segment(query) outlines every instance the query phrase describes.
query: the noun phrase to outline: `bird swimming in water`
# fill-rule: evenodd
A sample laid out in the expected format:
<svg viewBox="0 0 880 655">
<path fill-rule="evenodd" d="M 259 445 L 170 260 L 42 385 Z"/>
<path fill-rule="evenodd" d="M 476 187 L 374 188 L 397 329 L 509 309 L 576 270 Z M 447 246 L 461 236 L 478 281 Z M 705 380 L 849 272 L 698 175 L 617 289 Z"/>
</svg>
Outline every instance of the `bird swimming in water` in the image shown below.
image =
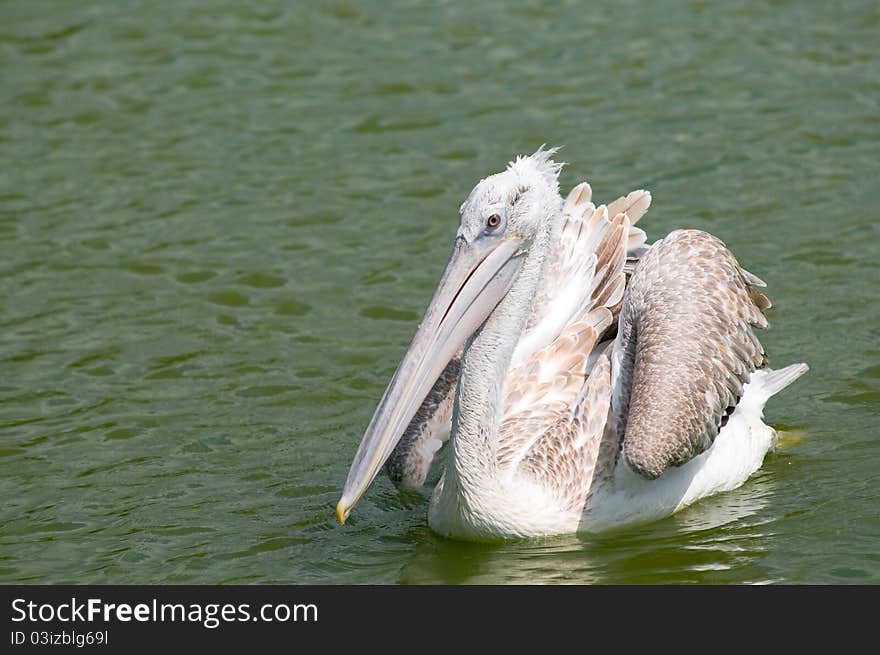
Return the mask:
<svg viewBox="0 0 880 655">
<path fill-rule="evenodd" d="M 481 180 L 460 207 L 461 220 L 447 267 L 414 337 L 382 397 L 353 460 L 335 515 L 343 523 L 384 465 L 398 488 L 419 489 L 443 443 L 446 466 L 429 502 L 428 523 L 435 532 L 455 539 L 488 540 L 599 531 L 667 516 L 701 498 L 737 487 L 756 471 L 775 444 L 776 432 L 762 421 L 765 402 L 808 370 L 806 363 L 773 370 L 752 328 L 766 328 L 764 282 L 744 269 L 720 240 L 700 230 L 677 230 L 649 246 L 643 230 L 633 226 L 649 208 L 651 195 L 640 189 L 606 206 L 592 204 L 590 186 L 582 182 L 563 200 L 557 188 L 561 165 L 553 160 L 556 150 L 542 147 L 531 156 L 519 157 L 502 172 Z"/>
</svg>

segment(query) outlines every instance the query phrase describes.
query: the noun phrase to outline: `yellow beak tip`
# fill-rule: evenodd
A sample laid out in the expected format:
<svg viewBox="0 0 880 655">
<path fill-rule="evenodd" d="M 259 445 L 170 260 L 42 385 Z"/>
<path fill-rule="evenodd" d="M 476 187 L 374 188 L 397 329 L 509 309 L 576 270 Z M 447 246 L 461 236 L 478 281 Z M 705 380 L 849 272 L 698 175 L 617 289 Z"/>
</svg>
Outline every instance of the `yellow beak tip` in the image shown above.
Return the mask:
<svg viewBox="0 0 880 655">
<path fill-rule="evenodd" d="M 345 507 L 341 501 L 336 505 L 336 518 L 339 524 L 344 524 L 348 516 L 350 510 Z"/>
</svg>

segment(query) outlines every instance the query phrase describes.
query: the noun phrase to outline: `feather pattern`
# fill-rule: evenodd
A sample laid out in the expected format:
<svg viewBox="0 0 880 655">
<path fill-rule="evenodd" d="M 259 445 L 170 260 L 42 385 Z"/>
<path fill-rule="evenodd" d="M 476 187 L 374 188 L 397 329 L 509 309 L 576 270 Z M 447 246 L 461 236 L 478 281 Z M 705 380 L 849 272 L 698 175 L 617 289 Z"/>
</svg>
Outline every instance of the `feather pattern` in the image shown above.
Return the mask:
<svg viewBox="0 0 880 655">
<path fill-rule="evenodd" d="M 546 268 L 541 287 L 532 304 L 529 319 L 512 358 L 512 366 L 516 366 L 532 353 L 553 341 L 567 326 L 597 306 L 615 307 L 621 302 L 625 287 L 624 267 L 627 259 L 621 256 L 621 250 L 628 255 L 632 243 L 636 249 L 644 243 L 644 231 L 630 226 L 643 215 L 650 203 L 650 194 L 645 191 L 635 191 L 611 204 L 616 213 L 611 214 L 604 205 L 597 207 L 591 202 L 592 191 L 588 183 L 581 183 L 570 192 L 563 207 L 561 231 L 558 244 Z M 634 220 L 626 211 L 633 211 Z M 619 232 L 625 236 L 622 243 Z"/>
<path fill-rule="evenodd" d="M 752 372 L 766 365 L 765 352 L 750 326 L 767 327 L 762 311 L 770 302 L 752 287 L 761 281 L 744 271 L 719 239 L 698 230 L 677 230 L 652 246 L 639 263 L 632 276 L 620 318 L 619 329 L 612 356 L 615 365 L 613 414 L 627 464 L 640 475 L 653 480 L 671 466 L 679 466 L 710 447 L 725 419 L 733 411 Z"/>
<path fill-rule="evenodd" d="M 533 478 L 556 502 L 559 509 L 566 512 L 580 512 L 583 508 L 592 483 L 603 431 L 610 404 L 610 364 L 607 356 L 602 355 L 596 362 L 568 411 L 556 414 L 553 421 L 547 425 L 541 435 L 525 453 L 519 465 L 519 471 L 522 475 Z"/>
<path fill-rule="evenodd" d="M 502 418 L 499 428 L 496 458 L 501 469 L 513 470 L 530 447 L 542 437 L 543 432 L 559 418 L 569 413 L 589 371 L 590 354 L 600 335 L 613 321 L 608 308 L 597 308 L 581 321 L 571 326 L 551 344 L 535 353 L 518 367 L 509 372 L 506 378 Z"/>
<path fill-rule="evenodd" d="M 631 223 L 622 211 L 609 221 L 606 207 L 593 208 L 588 185 L 582 184 L 570 194 L 563 231 L 562 253 L 554 276 L 557 280 L 576 271 L 576 252 L 589 263 L 587 282 L 573 310 L 576 320 L 567 322 L 561 334 L 509 371 L 506 377 L 502 417 L 498 430 L 496 458 L 499 468 L 508 475 L 522 476 L 538 484 L 562 512 L 574 512 L 583 507 L 592 481 L 611 398 L 610 365 L 607 355 L 595 356 L 594 350 L 601 336 L 613 325 L 614 317 L 611 308 L 620 306 L 625 286 L 624 266 Z"/>
</svg>

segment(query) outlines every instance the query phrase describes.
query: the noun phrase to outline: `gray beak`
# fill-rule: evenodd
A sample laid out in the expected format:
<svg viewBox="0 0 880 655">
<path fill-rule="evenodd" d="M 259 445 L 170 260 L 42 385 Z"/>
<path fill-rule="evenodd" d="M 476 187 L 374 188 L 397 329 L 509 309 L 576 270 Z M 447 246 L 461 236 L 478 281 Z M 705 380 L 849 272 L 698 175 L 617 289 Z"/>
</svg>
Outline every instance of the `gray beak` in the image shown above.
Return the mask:
<svg viewBox="0 0 880 655">
<path fill-rule="evenodd" d="M 500 237 L 479 239 L 470 244 L 461 237 L 455 240 L 453 251 L 442 278 L 415 336 L 384 393 L 366 431 L 352 463 L 336 513 L 339 522 L 343 523 L 368 488 L 395 447 L 424 399 L 450 360 L 485 321 L 511 287 L 520 269 L 524 252 L 519 241 Z"/>
</svg>

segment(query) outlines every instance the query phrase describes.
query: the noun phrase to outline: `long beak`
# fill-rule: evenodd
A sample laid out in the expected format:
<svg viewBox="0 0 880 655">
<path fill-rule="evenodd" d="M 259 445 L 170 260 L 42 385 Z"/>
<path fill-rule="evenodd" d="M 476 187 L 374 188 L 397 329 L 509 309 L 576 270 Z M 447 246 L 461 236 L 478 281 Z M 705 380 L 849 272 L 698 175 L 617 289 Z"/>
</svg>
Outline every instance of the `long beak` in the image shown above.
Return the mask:
<svg viewBox="0 0 880 655">
<path fill-rule="evenodd" d="M 489 239 L 469 243 L 459 236 L 456 241 L 444 274 L 412 342 L 390 382 L 370 422 L 352 463 L 341 498 L 336 509 L 336 516 L 340 524 L 344 522 L 385 463 L 421 404 L 449 361 L 475 331 L 482 325 L 511 287 L 522 263 L 521 243 L 514 240 Z"/>
</svg>

